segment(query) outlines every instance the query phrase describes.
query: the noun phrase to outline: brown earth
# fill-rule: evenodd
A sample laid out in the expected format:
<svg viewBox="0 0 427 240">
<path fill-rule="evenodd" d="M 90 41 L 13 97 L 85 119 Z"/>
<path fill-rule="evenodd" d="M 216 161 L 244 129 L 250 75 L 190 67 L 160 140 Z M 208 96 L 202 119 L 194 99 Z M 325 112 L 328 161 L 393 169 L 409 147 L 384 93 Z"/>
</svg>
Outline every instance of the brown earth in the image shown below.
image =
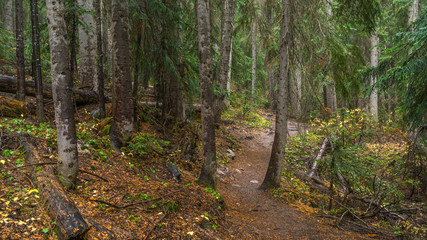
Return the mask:
<svg viewBox="0 0 427 240">
<path fill-rule="evenodd" d="M 268 165 L 272 143 L 274 138 L 274 128 L 255 129 L 251 128 L 230 126 L 227 131 L 241 142 L 241 150 L 236 153 L 236 157 L 227 166 L 227 168 L 220 168 L 219 175 L 221 181 L 218 181 L 217 191 L 220 193 L 229 209 L 228 216 L 231 222 L 245 224 L 254 239 L 365 239 L 361 236 L 339 230 L 328 225 L 327 220 L 311 216 L 301 212 L 288 205 L 279 201 L 273 197 L 271 193 L 258 189 L 263 180 Z M 299 128 L 295 122 L 290 122 L 288 126 L 290 136 L 298 133 Z"/>
</svg>

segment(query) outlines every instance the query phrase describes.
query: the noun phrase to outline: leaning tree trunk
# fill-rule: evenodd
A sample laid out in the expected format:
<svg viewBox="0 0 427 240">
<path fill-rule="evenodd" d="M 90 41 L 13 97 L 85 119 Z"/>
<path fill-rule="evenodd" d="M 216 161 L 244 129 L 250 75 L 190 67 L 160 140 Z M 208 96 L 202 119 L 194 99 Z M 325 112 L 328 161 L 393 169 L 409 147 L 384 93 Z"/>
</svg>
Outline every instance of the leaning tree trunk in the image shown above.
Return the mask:
<svg viewBox="0 0 427 240">
<path fill-rule="evenodd" d="M 256 26 L 256 22 L 255 17 L 252 19 L 251 32 L 251 40 L 252 60 L 252 76 L 251 87 L 251 91 L 252 97 L 255 93 L 256 85 L 257 63 L 257 55 L 256 36 L 256 30 L 257 30 Z"/>
<path fill-rule="evenodd" d="M 134 110 L 133 105 L 132 89 L 129 44 L 129 32 L 128 5 L 128 0 L 112 0 L 112 33 L 113 45 L 112 49 L 113 67 L 113 116 L 110 134 L 111 142 L 117 151 L 130 140 L 133 130 L 133 114 Z"/>
<path fill-rule="evenodd" d="M 202 170 L 199 179 L 200 183 L 210 187 L 215 187 L 215 181 L 214 179 L 217 168 L 216 156 L 215 135 L 213 112 L 213 99 L 214 101 L 213 88 L 212 63 L 211 56 L 211 34 L 209 10 L 209 0 L 197 0 L 197 11 L 199 47 L 199 72 L 201 93 L 202 109 L 202 130 L 203 152 L 203 161 Z"/>
<path fill-rule="evenodd" d="M 66 188 L 71 188 L 75 186 L 78 170 L 77 142 L 72 97 L 72 88 L 73 84 L 69 68 L 69 55 L 67 42 L 65 38 L 66 34 L 66 26 L 64 18 L 65 14 L 65 0 L 47 0 L 46 3 L 48 23 L 51 63 L 52 88 L 55 110 L 55 116 L 57 131 L 58 153 L 58 171 L 59 179 Z"/>
<path fill-rule="evenodd" d="M 220 63 L 219 70 L 219 81 L 218 79 L 219 93 L 215 97 L 215 107 L 214 111 L 215 123 L 218 125 L 220 122 L 224 104 L 225 97 L 227 93 L 227 86 L 228 78 L 230 71 L 231 54 L 232 46 L 232 38 L 234 17 L 235 7 L 235 0 L 224 0 L 223 7 L 222 17 L 222 21 L 221 38 L 222 36 L 221 49 Z"/>
<path fill-rule="evenodd" d="M 35 91 L 37 106 L 37 119 L 41 122 L 44 116 L 43 93 L 43 89 L 42 76 L 41 67 L 39 37 L 38 9 L 38 5 L 37 0 L 31 0 L 31 11 L 32 31 L 33 63 L 34 68 L 33 77 L 35 81 L 36 91 Z"/>
<path fill-rule="evenodd" d="M 83 86 L 88 86 L 92 89 L 96 91 L 98 90 L 97 85 L 97 79 L 95 78 L 96 68 L 96 44 L 95 29 L 94 16 L 90 12 L 94 12 L 93 4 L 93 0 L 78 0 L 78 6 L 85 10 L 85 13 L 80 16 L 80 22 L 82 22 L 78 29 L 79 33 L 79 51 L 80 59 L 79 78 Z"/>
<path fill-rule="evenodd" d="M 377 76 L 373 75 L 372 74 L 370 81 L 371 81 L 371 85 L 373 89 L 370 95 L 369 107 L 369 111 L 371 115 L 372 115 L 376 118 L 378 118 L 378 97 L 377 90 L 374 86 L 377 80 Z M 375 33 L 370 39 L 371 49 L 370 63 L 371 67 L 377 67 L 378 65 L 378 57 L 379 55 L 377 47 L 379 40 L 379 39 L 376 32 Z"/>
<path fill-rule="evenodd" d="M 278 101 L 276 121 L 275 135 L 271 153 L 270 160 L 266 175 L 261 187 L 263 189 L 267 189 L 280 186 L 284 157 L 284 151 L 287 138 L 287 86 L 290 74 L 289 61 L 289 54 L 292 35 L 292 21 L 291 0 L 282 0 L 282 15 L 280 45 L 279 73 L 278 90 Z"/>
<path fill-rule="evenodd" d="M 105 118 L 106 114 L 105 107 L 104 86 L 104 82 L 103 59 L 103 53 L 101 23 L 101 0 L 95 0 L 94 2 L 95 14 L 96 29 L 97 45 L 97 66 L 96 70 L 97 82 L 96 87 L 97 85 L 98 102 L 99 114 L 99 118 Z"/>
<path fill-rule="evenodd" d="M 25 83 L 25 68 L 24 45 L 24 35 L 23 12 L 23 0 L 15 0 L 15 12 L 16 20 L 15 18 L 16 28 L 15 26 L 16 32 L 16 59 L 17 63 L 18 81 L 18 86 L 16 96 L 17 100 L 24 101 L 25 99 L 25 91 L 24 87 Z"/>
</svg>

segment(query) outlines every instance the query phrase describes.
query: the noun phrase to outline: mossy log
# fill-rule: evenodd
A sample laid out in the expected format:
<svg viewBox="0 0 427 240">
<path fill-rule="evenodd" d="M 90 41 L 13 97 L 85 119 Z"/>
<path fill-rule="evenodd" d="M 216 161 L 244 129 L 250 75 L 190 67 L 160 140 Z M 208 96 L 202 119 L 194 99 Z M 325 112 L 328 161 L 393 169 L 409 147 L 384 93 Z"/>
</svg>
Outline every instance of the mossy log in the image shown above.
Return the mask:
<svg viewBox="0 0 427 240">
<path fill-rule="evenodd" d="M 85 233 L 89 230 L 89 226 L 82 216 L 78 209 L 72 200 L 70 199 L 54 173 L 52 165 L 39 165 L 43 163 L 42 158 L 37 150 L 37 148 L 30 138 L 28 137 L 22 139 L 27 153 L 26 156 L 26 163 L 30 167 L 32 167 L 32 179 L 38 186 L 41 197 L 45 203 L 44 209 L 45 209 L 52 221 L 56 222 L 57 232 L 59 239 L 81 239 Z"/>
<path fill-rule="evenodd" d="M 5 117 L 20 117 L 22 114 L 27 115 L 32 112 L 34 112 L 34 107 L 30 104 L 26 102 L 8 98 L 0 96 L 0 116 Z"/>
<path fill-rule="evenodd" d="M 96 91 L 77 89 L 73 88 L 72 90 L 74 99 L 77 105 L 83 105 L 92 103 L 96 103 L 98 101 L 98 97 Z M 4 75 L 0 75 L 0 91 L 10 93 L 16 93 L 17 89 L 17 79 L 14 77 Z M 29 96 L 35 96 L 36 93 L 35 82 L 26 80 L 25 83 L 25 94 Z M 43 83 L 43 97 L 49 99 L 53 98 L 52 92 L 52 88 L 51 84 Z"/>
</svg>

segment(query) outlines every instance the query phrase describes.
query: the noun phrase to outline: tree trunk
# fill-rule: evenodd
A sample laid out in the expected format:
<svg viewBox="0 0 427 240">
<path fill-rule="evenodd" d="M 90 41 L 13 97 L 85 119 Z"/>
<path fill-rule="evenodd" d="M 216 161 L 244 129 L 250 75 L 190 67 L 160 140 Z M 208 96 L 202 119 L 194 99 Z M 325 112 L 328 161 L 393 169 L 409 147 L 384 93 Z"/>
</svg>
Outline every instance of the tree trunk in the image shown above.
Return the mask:
<svg viewBox="0 0 427 240">
<path fill-rule="evenodd" d="M 408 19 L 409 24 L 412 24 L 418 17 L 419 4 L 419 0 L 414 0 L 410 7 L 409 8 L 409 21 Z"/>
<path fill-rule="evenodd" d="M 231 73 L 232 61 L 233 43 L 231 42 L 230 48 L 229 59 L 229 63 L 227 77 L 227 96 L 230 96 L 231 92 Z M 225 103 L 228 107 L 230 105 L 230 101 L 229 98 L 227 98 L 225 99 Z"/>
<path fill-rule="evenodd" d="M 106 114 L 105 109 L 104 84 L 103 58 L 103 52 L 101 24 L 101 0 L 95 0 L 94 2 L 95 14 L 96 30 L 97 55 L 96 53 L 97 59 L 97 69 L 96 67 L 97 84 L 93 85 L 97 86 L 98 102 L 99 114 L 99 118 L 105 118 Z"/>
<path fill-rule="evenodd" d="M 38 16 L 39 18 L 38 9 L 38 0 L 31 0 L 31 10 L 32 32 L 33 63 L 34 69 L 33 74 L 33 78 L 35 81 L 35 93 L 37 105 L 37 120 L 42 121 L 44 117 L 43 93 L 42 73 L 41 68 L 39 36 L 39 29 Z"/>
<path fill-rule="evenodd" d="M 370 39 L 371 49 L 370 63 L 371 67 L 377 67 L 378 65 L 378 59 L 379 55 L 378 51 L 377 46 L 379 42 L 379 39 L 376 32 Z M 370 95 L 369 108 L 370 114 L 374 116 L 376 118 L 378 118 L 378 98 L 377 89 L 374 87 Z M 374 86 L 376 82 L 377 80 L 377 76 L 372 75 L 370 81 L 371 86 Z"/>
<path fill-rule="evenodd" d="M 18 81 L 18 86 L 16 94 L 16 98 L 21 101 L 25 101 L 25 92 L 24 88 L 25 82 L 25 67 L 24 44 L 24 27 L 23 20 L 24 22 L 23 15 L 23 0 L 15 0 L 15 14 L 16 18 L 15 20 L 16 26 L 15 31 L 16 29 L 16 59 L 17 63 Z"/>
<path fill-rule="evenodd" d="M 289 49 L 292 39 L 292 16 L 293 12 L 291 10 L 291 0 L 282 0 L 282 15 L 280 41 L 280 48 L 279 70 L 278 93 L 278 101 L 275 134 L 269 164 L 265 178 L 261 186 L 262 189 L 267 189 L 281 186 L 280 185 L 284 158 L 284 151 L 287 138 L 287 87 L 290 75 L 289 60 Z"/>
<path fill-rule="evenodd" d="M 227 85 L 229 77 L 231 60 L 232 42 L 233 24 L 234 20 L 235 4 L 234 0 L 224 0 L 223 4 L 223 8 L 221 25 L 221 35 L 222 39 L 220 52 L 221 52 L 220 60 L 219 73 L 218 83 L 219 91 L 215 97 L 215 110 L 214 114 L 215 118 L 215 124 L 219 125 L 221 119 L 221 115 L 223 110 L 224 102 L 227 92 Z"/>
<path fill-rule="evenodd" d="M 292 113 L 293 117 L 294 117 L 298 120 L 301 116 L 301 93 L 302 77 L 301 68 L 299 64 L 299 61 L 297 60 L 295 65 L 294 74 L 292 78 L 289 80 L 291 80 L 290 87 L 290 97 Z"/>
<path fill-rule="evenodd" d="M 326 79 L 327 83 L 324 87 L 324 95 L 325 107 L 329 108 L 334 113 L 337 109 L 337 100 L 336 93 L 335 82 L 332 76 L 332 73 L 329 74 L 330 77 Z M 332 10 L 333 0 L 326 0 L 328 1 L 327 12 L 329 17 L 332 18 Z M 333 31 L 334 31 L 332 21 L 330 21 L 329 24 L 329 28 Z"/>
<path fill-rule="evenodd" d="M 130 140 L 133 130 L 133 113 L 134 111 L 133 104 L 131 74 L 129 46 L 129 30 L 128 7 L 128 0 L 112 0 L 112 34 L 113 46 L 112 50 L 113 68 L 113 117 L 110 134 L 111 141 L 116 150 L 118 150 Z"/>
<path fill-rule="evenodd" d="M 213 90 L 212 62 L 211 57 L 211 32 L 209 10 L 209 0 L 197 0 L 197 19 L 199 46 L 199 73 L 201 94 L 202 110 L 202 130 L 203 152 L 203 159 L 202 170 L 199 179 L 200 183 L 210 187 L 215 187 L 215 175 L 217 168 L 216 156 L 215 135 L 213 112 L 213 103 L 214 99 Z"/>
<path fill-rule="evenodd" d="M 28 138 L 26 138 L 22 141 L 26 151 L 26 162 L 32 169 L 31 173 L 33 181 L 38 185 L 40 192 L 41 199 L 47 204 L 43 204 L 48 215 L 52 221 L 56 222 L 56 228 L 59 239 L 82 239 L 82 237 L 90 228 L 82 216 L 79 210 L 58 181 L 54 174 L 54 169 L 48 165 L 40 167 L 36 164 L 43 164 L 42 157 L 39 153 L 36 146 L 30 142 Z"/>
<path fill-rule="evenodd" d="M 70 48 L 71 46 L 70 53 L 70 74 L 73 79 L 74 79 L 75 75 L 75 73 L 77 70 L 76 48 L 76 24 L 77 26 L 76 11 L 74 10 L 72 10 L 71 15 L 71 26 L 68 27 L 71 27 L 70 33 L 71 31 Z M 75 8 L 76 3 L 74 2 L 77 0 L 71 0 L 72 7 Z"/>
<path fill-rule="evenodd" d="M 93 103 L 97 103 L 98 99 L 96 92 L 90 90 L 70 89 L 73 94 L 73 99 L 77 105 L 83 105 Z M 4 75 L 0 75 L 0 92 L 16 93 L 17 89 L 17 80 L 16 78 Z M 29 96 L 33 96 L 37 97 L 36 84 L 34 81 L 28 81 L 28 79 L 25 83 L 25 94 Z M 52 84 L 42 83 L 42 94 L 44 98 L 53 99 L 52 88 Z"/>
<path fill-rule="evenodd" d="M 275 86 L 276 88 L 276 81 L 274 71 L 274 63 L 272 60 L 269 64 L 268 62 L 268 71 L 269 89 L 269 94 L 270 106 L 272 110 L 276 110 L 277 106 L 276 95 Z"/>
<path fill-rule="evenodd" d="M 256 29 L 256 23 L 255 16 L 252 20 L 251 31 L 251 41 L 252 61 L 252 76 L 251 87 L 251 91 L 252 97 L 255 93 L 256 85 L 257 63 L 257 53 L 256 36 L 257 27 Z"/>
<path fill-rule="evenodd" d="M 83 86 L 89 86 L 92 90 L 97 91 L 97 79 L 95 78 L 96 68 L 96 45 L 95 30 L 94 17 L 90 12 L 94 12 L 93 4 L 93 0 L 78 0 L 78 4 L 80 8 L 84 9 L 85 13 L 80 16 L 80 22 L 83 23 L 79 25 L 79 49 L 80 61 L 79 78 Z"/>
<path fill-rule="evenodd" d="M 3 21 L 3 25 L 4 29 L 11 32 L 12 33 L 14 32 L 14 28 L 13 9 L 13 0 L 5 0 L 3 14 L 4 12 Z"/>
<path fill-rule="evenodd" d="M 57 131 L 58 153 L 58 169 L 59 179 L 66 188 L 71 188 L 75 186 L 78 170 L 78 162 L 77 143 L 74 114 L 74 109 L 72 97 L 72 90 L 73 84 L 69 69 L 69 55 L 67 42 L 65 38 L 66 34 L 65 13 L 65 0 L 47 0 L 46 3 L 49 35 L 51 62 L 52 88 L 55 111 L 55 116 Z"/>
</svg>

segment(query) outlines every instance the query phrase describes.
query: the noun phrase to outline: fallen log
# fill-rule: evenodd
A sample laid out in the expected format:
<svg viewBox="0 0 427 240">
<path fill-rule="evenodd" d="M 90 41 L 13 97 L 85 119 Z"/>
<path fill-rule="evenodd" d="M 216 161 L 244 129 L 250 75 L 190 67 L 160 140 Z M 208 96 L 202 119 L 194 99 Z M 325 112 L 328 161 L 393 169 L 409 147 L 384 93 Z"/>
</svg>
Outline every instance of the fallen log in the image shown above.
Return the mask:
<svg viewBox="0 0 427 240">
<path fill-rule="evenodd" d="M 321 159 L 324 152 L 326 148 L 326 146 L 328 142 L 328 138 L 325 138 L 319 151 L 318 155 L 317 155 L 308 175 L 309 177 L 313 177 L 313 176 L 317 169 L 318 165 L 318 161 Z"/>
<path fill-rule="evenodd" d="M 23 138 L 23 143 L 27 153 L 26 156 L 26 164 L 32 167 L 31 175 L 33 180 L 37 185 L 39 189 L 41 197 L 46 203 L 44 207 L 52 221 L 56 222 L 57 232 L 59 239 L 79 239 L 89 230 L 89 226 L 83 218 L 75 204 L 68 196 L 66 192 L 54 174 L 52 166 L 47 165 L 42 168 L 35 166 L 42 162 L 42 158 L 39 154 L 36 147 L 29 138 Z"/>
<path fill-rule="evenodd" d="M 83 105 L 97 102 L 98 97 L 96 92 L 89 90 L 85 90 L 77 89 L 73 88 L 72 90 L 74 99 L 77 105 Z M 10 93 L 16 93 L 17 89 L 17 79 L 14 77 L 4 75 L 0 75 L 0 91 Z M 36 94 L 35 82 L 26 80 L 25 83 L 25 94 L 29 96 L 35 96 Z M 49 99 L 53 98 L 52 92 L 52 88 L 51 84 L 43 83 L 43 97 Z"/>
<path fill-rule="evenodd" d="M 26 115 L 30 114 L 34 114 L 35 109 L 33 105 L 29 103 L 21 101 L 14 99 L 7 98 L 0 96 L 0 116 L 5 117 L 19 117 L 23 114 Z"/>
</svg>

